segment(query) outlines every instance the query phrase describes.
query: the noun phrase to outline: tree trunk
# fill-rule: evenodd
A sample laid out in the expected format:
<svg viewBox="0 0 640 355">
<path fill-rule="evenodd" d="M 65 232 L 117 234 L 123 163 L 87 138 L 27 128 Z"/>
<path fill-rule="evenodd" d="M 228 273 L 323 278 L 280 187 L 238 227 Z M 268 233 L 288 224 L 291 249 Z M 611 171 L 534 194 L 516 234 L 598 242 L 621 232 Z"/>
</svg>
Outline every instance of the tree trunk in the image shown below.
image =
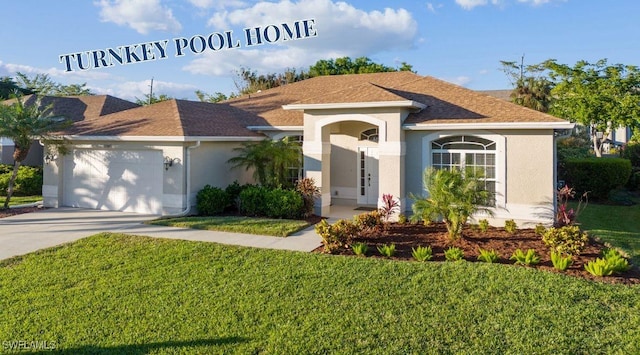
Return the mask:
<svg viewBox="0 0 640 355">
<path fill-rule="evenodd" d="M 599 140 L 595 134 L 593 134 L 592 137 L 594 153 L 598 158 L 602 157 L 602 143 L 597 141 Z"/>
<path fill-rule="evenodd" d="M 15 160 L 12 174 L 8 184 L 7 193 L 3 208 L 8 210 L 10 200 L 13 194 L 15 182 L 19 168 L 21 164 L 21 161 L 17 160 Z"/>
</svg>

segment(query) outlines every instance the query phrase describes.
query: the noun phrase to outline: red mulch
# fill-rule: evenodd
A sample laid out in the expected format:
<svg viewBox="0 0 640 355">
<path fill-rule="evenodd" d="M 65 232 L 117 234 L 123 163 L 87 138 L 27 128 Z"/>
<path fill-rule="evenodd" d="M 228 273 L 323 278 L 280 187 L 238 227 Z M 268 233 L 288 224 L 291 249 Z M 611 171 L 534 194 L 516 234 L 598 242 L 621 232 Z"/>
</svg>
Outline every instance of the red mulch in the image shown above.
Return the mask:
<svg viewBox="0 0 640 355">
<path fill-rule="evenodd" d="M 551 272 L 559 272 L 554 269 L 551 261 L 549 248 L 544 245 L 540 236 L 536 236 L 533 229 L 518 229 L 514 234 L 510 234 L 502 228 L 491 227 L 488 231 L 484 233 L 466 226 L 463 231 L 463 237 L 454 242 L 449 241 L 446 228 L 443 223 L 437 223 L 427 226 L 420 224 L 399 224 L 393 223 L 384 235 L 380 234 L 360 237 L 353 241 L 366 243 L 369 247 L 368 254 L 374 257 L 381 257 L 377 250 L 378 246 L 386 244 L 396 244 L 396 252 L 392 259 L 399 260 L 412 260 L 412 248 L 419 246 L 431 246 L 433 253 L 432 261 L 445 261 L 444 250 L 452 246 L 460 248 L 463 252 L 467 261 L 478 262 L 479 248 L 497 251 L 500 256 L 499 263 L 508 264 L 515 263 L 509 259 L 516 249 L 520 249 L 525 252 L 529 249 L 534 249 L 540 257 L 540 264 L 531 267 Z M 596 259 L 605 247 L 603 243 L 592 240 L 582 253 L 578 256 L 573 258 L 573 264 L 563 273 L 567 275 L 605 282 L 627 284 L 640 284 L 640 270 L 637 265 L 624 274 L 604 277 L 595 277 L 584 270 L 584 265 L 588 262 Z M 343 255 L 354 255 L 350 249 L 344 249 L 337 253 Z M 317 252 L 322 252 L 322 248 L 318 248 Z"/>
</svg>

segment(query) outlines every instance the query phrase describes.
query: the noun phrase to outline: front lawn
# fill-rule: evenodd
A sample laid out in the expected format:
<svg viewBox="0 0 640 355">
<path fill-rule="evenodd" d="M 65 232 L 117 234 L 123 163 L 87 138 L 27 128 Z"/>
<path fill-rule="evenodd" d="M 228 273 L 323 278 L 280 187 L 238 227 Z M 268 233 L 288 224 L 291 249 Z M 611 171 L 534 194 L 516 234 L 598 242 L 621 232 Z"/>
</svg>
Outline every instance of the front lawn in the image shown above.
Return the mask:
<svg viewBox="0 0 640 355">
<path fill-rule="evenodd" d="M 630 206 L 621 206 L 590 203 L 587 206 L 578 217 L 578 221 L 581 225 L 581 228 L 609 243 L 624 250 L 630 257 L 635 265 L 640 265 L 640 200 L 635 199 L 636 205 Z"/>
<path fill-rule="evenodd" d="M 310 224 L 303 220 L 256 218 L 236 216 L 221 216 L 219 217 L 187 217 L 168 219 L 163 219 L 147 222 L 150 224 L 166 226 L 189 228 L 251 234 L 268 235 L 272 236 L 285 237 L 309 226 Z"/>
<path fill-rule="evenodd" d="M 631 354 L 640 353 L 640 286 L 609 285 L 521 267 L 480 263 L 400 262 L 374 258 L 358 258 L 227 246 L 210 243 L 171 240 L 103 233 L 71 244 L 0 262 L 0 337 L 5 345 L 15 341 L 46 341 L 69 353 L 263 353 L 278 354 L 323 353 L 429 354 L 464 353 L 528 354 L 533 353 L 610 353 Z"/>
<path fill-rule="evenodd" d="M 37 202 L 42 201 L 42 196 L 37 195 L 39 196 L 12 196 L 9 205 L 11 206 L 15 206 L 25 204 L 29 204 Z M 0 201 L 2 204 L 6 200 L 6 196 L 0 196 Z"/>
</svg>

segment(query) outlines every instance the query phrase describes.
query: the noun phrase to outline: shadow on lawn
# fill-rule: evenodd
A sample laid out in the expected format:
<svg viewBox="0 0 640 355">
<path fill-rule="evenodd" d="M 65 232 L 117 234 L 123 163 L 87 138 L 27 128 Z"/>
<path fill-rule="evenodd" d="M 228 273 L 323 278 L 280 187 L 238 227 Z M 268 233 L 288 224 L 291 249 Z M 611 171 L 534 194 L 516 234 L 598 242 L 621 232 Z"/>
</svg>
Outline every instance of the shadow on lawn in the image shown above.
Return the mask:
<svg viewBox="0 0 640 355">
<path fill-rule="evenodd" d="M 166 348 L 197 347 L 202 346 L 212 346 L 247 342 L 248 338 L 238 337 L 227 337 L 212 339 L 203 339 L 184 341 L 171 341 L 143 344 L 136 344 L 113 346 L 104 346 L 106 347 L 88 345 L 74 348 L 52 350 L 35 352 L 31 354 L 129 354 L 138 355 L 147 354 L 155 350 Z"/>
</svg>

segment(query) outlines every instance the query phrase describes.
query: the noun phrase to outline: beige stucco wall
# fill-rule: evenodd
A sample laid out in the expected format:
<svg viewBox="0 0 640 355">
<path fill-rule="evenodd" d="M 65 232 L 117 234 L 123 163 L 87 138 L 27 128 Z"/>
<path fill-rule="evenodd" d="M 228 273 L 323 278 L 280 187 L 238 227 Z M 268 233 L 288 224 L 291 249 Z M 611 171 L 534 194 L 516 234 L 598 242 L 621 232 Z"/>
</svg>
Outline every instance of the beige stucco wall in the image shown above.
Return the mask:
<svg viewBox="0 0 640 355">
<path fill-rule="evenodd" d="M 232 169 L 232 165 L 227 163 L 228 160 L 238 155 L 238 152 L 233 151 L 234 148 L 242 147 L 240 143 L 230 142 L 202 142 L 200 146 L 191 151 L 192 165 L 192 180 L 191 189 L 192 193 L 196 193 L 206 185 L 223 188 L 237 180 L 241 184 L 250 183 L 254 183 L 252 176 L 252 171 L 247 171 L 243 168 L 238 168 Z"/>
<path fill-rule="evenodd" d="M 456 135 L 469 132 L 478 134 L 495 135 L 504 139 L 504 158 L 503 162 L 505 185 L 504 189 L 503 204 L 495 212 L 494 224 L 501 224 L 506 219 L 513 218 L 522 223 L 547 221 L 552 217 L 554 202 L 555 180 L 554 173 L 554 140 L 553 129 L 545 130 L 513 130 L 473 131 L 449 131 L 446 135 Z M 406 138 L 407 153 L 406 158 L 406 172 L 405 179 L 407 193 L 424 194 L 422 183 L 422 174 L 426 166 L 425 161 L 429 160 L 430 146 L 423 138 L 428 135 L 436 133 L 431 131 L 406 131 Z M 407 205 L 407 210 L 410 210 L 410 201 Z M 499 162 L 501 157 L 496 157 Z"/>
</svg>

